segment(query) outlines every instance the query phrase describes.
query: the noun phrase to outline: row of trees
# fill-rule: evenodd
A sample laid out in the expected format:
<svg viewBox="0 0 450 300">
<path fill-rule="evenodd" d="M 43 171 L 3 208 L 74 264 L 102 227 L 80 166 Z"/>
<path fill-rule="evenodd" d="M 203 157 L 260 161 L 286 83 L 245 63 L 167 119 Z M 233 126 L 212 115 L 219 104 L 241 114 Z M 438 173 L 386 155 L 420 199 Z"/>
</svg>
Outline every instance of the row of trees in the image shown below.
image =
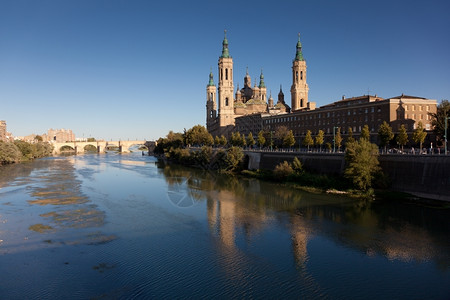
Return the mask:
<svg viewBox="0 0 450 300">
<path fill-rule="evenodd" d="M 15 163 L 32 160 L 32 159 L 45 157 L 47 156 L 51 156 L 53 151 L 53 146 L 46 142 L 29 143 L 24 141 L 4 142 L 0 141 L 0 165 Z"/>
</svg>

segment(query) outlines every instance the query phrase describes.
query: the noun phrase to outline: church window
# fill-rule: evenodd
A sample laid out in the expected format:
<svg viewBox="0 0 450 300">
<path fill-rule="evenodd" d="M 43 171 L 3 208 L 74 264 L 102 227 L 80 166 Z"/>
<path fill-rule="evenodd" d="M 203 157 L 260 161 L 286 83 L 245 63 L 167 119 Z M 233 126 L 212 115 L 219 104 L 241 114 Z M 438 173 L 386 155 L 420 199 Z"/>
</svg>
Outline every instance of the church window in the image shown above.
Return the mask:
<svg viewBox="0 0 450 300">
<path fill-rule="evenodd" d="M 301 71 L 300 74 L 300 80 L 303 80 L 303 71 Z"/>
<path fill-rule="evenodd" d="M 210 93 L 210 100 L 213 100 L 213 93 Z"/>
<path fill-rule="evenodd" d="M 298 82 L 298 71 L 296 71 L 296 82 Z"/>
<path fill-rule="evenodd" d="M 229 105 L 229 101 L 228 96 L 225 100 L 225 106 L 228 106 Z"/>
<path fill-rule="evenodd" d="M 223 80 L 223 70 L 221 67 L 220 72 L 220 79 Z"/>
<path fill-rule="evenodd" d="M 225 80 L 228 80 L 228 69 L 225 69 Z"/>
<path fill-rule="evenodd" d="M 300 104 L 301 102 L 300 106 L 303 107 L 304 105 L 304 100 L 302 98 L 301 100 Z"/>
</svg>

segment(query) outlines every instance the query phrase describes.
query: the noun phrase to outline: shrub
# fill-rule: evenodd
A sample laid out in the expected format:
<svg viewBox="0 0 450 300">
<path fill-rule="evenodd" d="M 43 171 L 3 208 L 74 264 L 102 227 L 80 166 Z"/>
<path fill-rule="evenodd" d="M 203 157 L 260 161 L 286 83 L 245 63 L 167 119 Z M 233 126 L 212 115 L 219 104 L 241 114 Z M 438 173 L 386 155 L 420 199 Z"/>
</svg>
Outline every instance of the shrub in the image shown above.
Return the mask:
<svg viewBox="0 0 450 300">
<path fill-rule="evenodd" d="M 303 168 L 302 164 L 298 158 L 296 157 L 295 157 L 292 163 L 292 169 L 296 172 L 294 173 L 301 174 L 303 172 Z"/>
<path fill-rule="evenodd" d="M 283 180 L 294 173 L 294 171 L 291 165 L 286 161 L 284 161 L 275 167 L 274 171 L 274 175 L 276 179 L 281 180 Z"/>
<path fill-rule="evenodd" d="M 22 158 L 22 154 L 18 147 L 13 143 L 8 143 L 1 141 L 0 142 L 0 165 L 1 165 L 20 162 L 21 158 Z"/>
</svg>

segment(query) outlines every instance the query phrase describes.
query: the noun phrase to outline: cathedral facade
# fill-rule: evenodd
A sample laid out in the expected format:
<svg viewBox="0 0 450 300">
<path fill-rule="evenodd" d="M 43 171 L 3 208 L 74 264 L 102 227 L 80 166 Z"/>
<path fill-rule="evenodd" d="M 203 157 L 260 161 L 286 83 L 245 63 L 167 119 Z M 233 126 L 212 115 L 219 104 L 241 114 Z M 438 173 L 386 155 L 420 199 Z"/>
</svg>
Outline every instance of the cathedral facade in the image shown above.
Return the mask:
<svg viewBox="0 0 450 300">
<path fill-rule="evenodd" d="M 308 86 L 306 82 L 306 62 L 303 57 L 302 50 L 302 46 L 299 38 L 296 47 L 296 54 L 292 66 L 291 107 L 285 103 L 284 96 L 281 86 L 278 95 L 277 103 L 275 103 L 271 95 L 267 96 L 267 91 L 262 70 L 260 76 L 258 86 L 256 82 L 252 88 L 251 78 L 247 71 L 244 79 L 243 88 L 239 89 L 239 84 L 235 91 L 233 80 L 233 60 L 230 54 L 228 46 L 228 42 L 225 31 L 225 36 L 222 45 L 222 54 L 219 58 L 218 63 L 218 88 L 214 83 L 212 71 L 209 76 L 209 81 L 206 88 L 206 121 L 208 132 L 215 136 L 223 135 L 228 136 L 235 128 L 235 119 L 238 117 L 251 115 L 255 114 L 260 115 L 274 115 L 283 114 L 298 110 L 307 109 L 311 106 L 308 100 Z"/>
</svg>

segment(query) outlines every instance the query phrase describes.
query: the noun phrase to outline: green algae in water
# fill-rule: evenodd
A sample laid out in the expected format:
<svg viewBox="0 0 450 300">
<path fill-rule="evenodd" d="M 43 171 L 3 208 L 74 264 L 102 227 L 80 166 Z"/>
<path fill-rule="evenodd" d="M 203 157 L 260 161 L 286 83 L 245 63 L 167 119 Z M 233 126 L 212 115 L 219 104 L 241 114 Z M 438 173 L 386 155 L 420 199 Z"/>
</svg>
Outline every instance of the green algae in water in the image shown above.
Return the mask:
<svg viewBox="0 0 450 300">
<path fill-rule="evenodd" d="M 30 230 L 40 233 L 43 233 L 49 231 L 53 229 L 51 226 L 40 224 L 34 224 L 29 227 L 29 231 Z"/>
</svg>

